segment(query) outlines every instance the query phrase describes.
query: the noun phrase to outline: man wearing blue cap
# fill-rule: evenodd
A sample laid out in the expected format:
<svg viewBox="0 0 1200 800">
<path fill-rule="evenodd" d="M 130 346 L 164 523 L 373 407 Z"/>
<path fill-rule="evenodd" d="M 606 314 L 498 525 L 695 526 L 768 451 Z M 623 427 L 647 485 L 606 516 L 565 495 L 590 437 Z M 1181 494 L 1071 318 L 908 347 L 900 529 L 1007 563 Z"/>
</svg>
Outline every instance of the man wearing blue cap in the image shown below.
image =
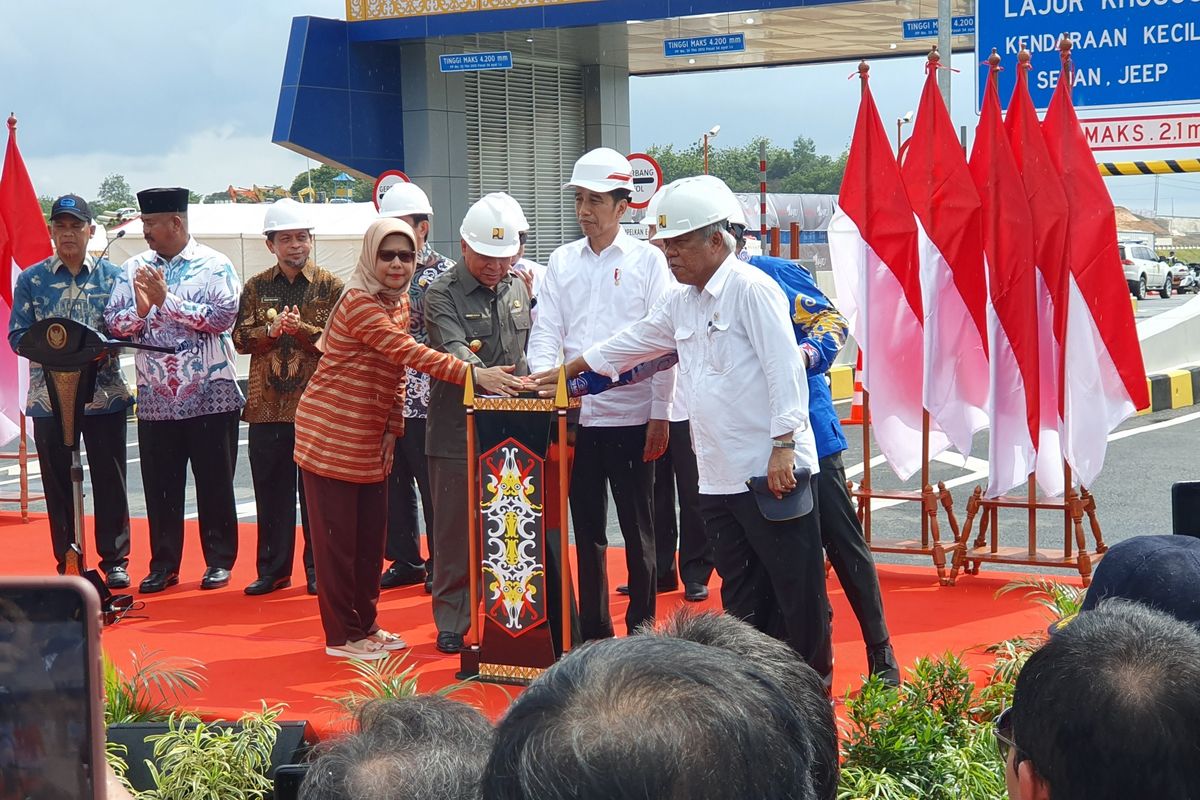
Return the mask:
<svg viewBox="0 0 1200 800">
<path fill-rule="evenodd" d="M 202 590 L 227 586 L 237 553 L 237 521 L 233 485 L 239 415 L 245 402 L 234 371 L 235 355 L 230 332 L 237 317 L 241 283 L 228 257 L 193 240 L 189 233 L 187 215 L 189 192 L 184 188 L 155 188 L 138 192 L 144 236 L 150 249 L 126 261 L 104 314 L 112 334 L 135 341 L 174 348 L 173 354 L 137 350 L 138 424 L 142 474 L 149 521 L 152 553 L 149 573 L 138 589 L 143 593 L 159 592 L 178 583 L 182 555 L 186 474 L 189 462 L 195 479 L 201 543 L 207 567 L 200 584 Z"/>
<path fill-rule="evenodd" d="M 55 246 L 55 255 L 20 272 L 14 291 L 14 303 L 10 319 L 9 342 L 13 348 L 35 322 L 50 317 L 65 317 L 100 331 L 105 329 L 103 313 L 121 270 L 104 258 L 95 261 L 86 250 L 95 231 L 89 206 L 79 195 L 64 195 L 52 204 L 49 230 Z M 85 408 L 81 430 L 88 461 L 94 505 L 96 546 L 109 588 L 124 589 L 130 585 L 127 569 L 131 539 L 126 484 L 126 412 L 134 402 L 115 355 L 109 354 L 98 365 L 95 393 Z M 52 411 L 45 375 L 41 366 L 31 363 L 26 415 L 33 419 L 36 446 L 50 524 L 52 545 L 60 574 L 64 571 L 66 555 L 75 537 L 70 475 L 71 449 L 64 444 L 59 423 Z"/>
</svg>

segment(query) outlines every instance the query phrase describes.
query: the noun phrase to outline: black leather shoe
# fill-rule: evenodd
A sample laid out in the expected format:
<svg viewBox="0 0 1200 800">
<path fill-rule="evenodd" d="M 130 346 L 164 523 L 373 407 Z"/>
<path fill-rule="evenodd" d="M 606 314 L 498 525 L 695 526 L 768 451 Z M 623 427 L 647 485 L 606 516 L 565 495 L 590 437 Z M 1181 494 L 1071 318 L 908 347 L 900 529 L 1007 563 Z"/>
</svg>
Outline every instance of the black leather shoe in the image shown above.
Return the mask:
<svg viewBox="0 0 1200 800">
<path fill-rule="evenodd" d="M 230 573 L 227 569 L 216 567 L 208 567 L 205 572 L 200 583 L 200 589 L 204 590 L 208 590 L 220 588 L 227 586 L 230 580 Z"/>
<path fill-rule="evenodd" d="M 439 632 L 437 637 L 435 646 L 438 651 L 448 654 L 454 654 L 460 652 L 464 645 L 464 635 L 452 632 Z"/>
<path fill-rule="evenodd" d="M 423 567 L 411 565 L 399 562 L 394 562 L 383 573 L 380 580 L 380 589 L 388 589 L 419 584 L 424 582 L 426 578 L 426 571 Z"/>
<path fill-rule="evenodd" d="M 273 578 L 267 577 L 260 577 L 250 584 L 244 589 L 244 594 L 253 596 L 268 594 L 278 590 L 287 588 L 291 586 L 291 581 L 290 577 Z"/>
<path fill-rule="evenodd" d="M 705 584 L 699 583 L 690 583 L 685 583 L 685 589 L 684 600 L 690 602 L 700 602 L 709 598 L 709 589 Z"/>
<path fill-rule="evenodd" d="M 155 593 L 160 592 L 169 587 L 178 584 L 179 580 L 178 572 L 169 572 L 168 571 L 152 571 L 141 583 L 139 587 L 139 592 L 143 594 Z"/>
<path fill-rule="evenodd" d="M 306 577 L 306 591 L 309 596 L 317 596 L 317 588 L 315 572 L 309 572 Z"/>
<path fill-rule="evenodd" d="M 890 641 L 867 649 L 867 659 L 869 674 L 877 676 L 885 683 L 891 686 L 899 686 L 901 679 L 900 669 Z"/>
<path fill-rule="evenodd" d="M 667 593 L 675 591 L 679 588 L 679 582 L 677 574 L 673 573 L 665 577 L 659 577 L 656 581 L 656 587 L 657 593 Z"/>
<path fill-rule="evenodd" d="M 427 578 L 424 582 L 424 593 L 427 594 L 432 595 L 433 591 L 433 583 L 432 578 Z"/>
<path fill-rule="evenodd" d="M 131 584 L 131 580 L 125 567 L 114 567 L 107 571 L 106 578 L 106 584 L 109 589 L 121 589 L 128 588 Z"/>
<path fill-rule="evenodd" d="M 615 589 L 616 593 L 623 596 L 629 596 L 629 586 L 626 584 L 620 584 Z"/>
</svg>

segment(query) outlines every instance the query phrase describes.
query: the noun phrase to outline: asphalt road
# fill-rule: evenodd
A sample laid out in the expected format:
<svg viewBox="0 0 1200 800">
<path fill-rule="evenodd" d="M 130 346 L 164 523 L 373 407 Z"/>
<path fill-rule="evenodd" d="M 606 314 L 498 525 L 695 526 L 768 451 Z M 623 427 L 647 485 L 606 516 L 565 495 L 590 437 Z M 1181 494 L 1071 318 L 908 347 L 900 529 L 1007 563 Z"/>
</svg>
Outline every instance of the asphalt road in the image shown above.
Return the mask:
<svg viewBox="0 0 1200 800">
<path fill-rule="evenodd" d="M 1136 534 L 1171 532 L 1170 489 L 1173 482 L 1200 478 L 1194 451 L 1200 443 L 1200 405 L 1189 408 L 1146 415 L 1129 420 L 1111 435 L 1105 469 L 1094 488 L 1104 539 L 1110 544 Z M 963 465 L 956 456 L 947 455 L 934 465 L 931 475 L 933 482 L 945 481 L 951 492 L 958 521 L 963 522 L 968 497 L 975 487 L 986 483 L 987 434 L 977 435 L 972 459 Z M 920 534 L 917 503 L 876 501 L 872 531 L 875 538 L 902 539 Z M 251 523 L 256 519 L 246 446 L 247 426 L 241 425 L 235 485 L 239 519 Z M 146 515 L 135 424 L 129 426 L 129 492 L 132 515 Z M 1026 542 L 1025 511 L 1002 511 L 1000 515 L 1000 544 L 1019 546 Z M 1062 514 L 1044 510 L 1039 517 L 1043 546 L 1061 548 Z M 858 481 L 862 470 L 862 448 L 860 428 L 847 428 L 850 448 L 844 455 L 848 476 Z M 918 489 L 917 481 L 899 482 L 884 463 L 873 466 L 874 487 Z M 0 493 L 16 492 L 16 465 L 0 470 Z M 928 557 L 886 554 L 876 555 L 880 562 L 928 564 Z M 622 544 L 614 513 L 610 514 L 609 541 L 614 545 Z M 35 459 L 31 463 L 31 492 L 41 491 Z M 195 517 L 194 490 L 188 482 L 187 515 Z M 938 513 L 944 541 L 950 540 L 944 512 Z M 134 553 L 134 572 L 142 568 L 141 555 Z M 34 512 L 44 511 L 44 502 L 32 505 Z M 838 404 L 845 411 L 848 403 Z"/>
<path fill-rule="evenodd" d="M 1135 317 L 1135 321 L 1141 321 L 1180 306 L 1194 299 L 1196 295 L 1192 293 L 1182 294 L 1176 293 L 1170 298 L 1164 300 L 1156 294 L 1151 294 L 1146 300 L 1139 302 Z"/>
</svg>

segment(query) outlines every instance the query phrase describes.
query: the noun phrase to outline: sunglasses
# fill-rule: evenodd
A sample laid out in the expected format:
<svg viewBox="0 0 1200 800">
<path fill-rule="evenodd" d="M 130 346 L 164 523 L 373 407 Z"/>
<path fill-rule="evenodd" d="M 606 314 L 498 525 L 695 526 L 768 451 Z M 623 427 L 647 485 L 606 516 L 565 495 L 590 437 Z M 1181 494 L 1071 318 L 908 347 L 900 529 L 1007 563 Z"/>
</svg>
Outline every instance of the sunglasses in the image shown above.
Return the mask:
<svg viewBox="0 0 1200 800">
<path fill-rule="evenodd" d="M 402 263 L 409 264 L 415 262 L 416 254 L 414 250 L 392 250 L 380 249 L 377 256 L 378 260 L 387 263 L 399 258 Z"/>
<path fill-rule="evenodd" d="M 1027 758 L 1017 745 L 1013 736 L 1012 718 L 1011 716 L 1012 708 L 1010 707 L 1001 712 L 995 719 L 993 732 L 1001 760 L 1007 764 L 1010 751 L 1015 751 L 1014 767 Z"/>
</svg>

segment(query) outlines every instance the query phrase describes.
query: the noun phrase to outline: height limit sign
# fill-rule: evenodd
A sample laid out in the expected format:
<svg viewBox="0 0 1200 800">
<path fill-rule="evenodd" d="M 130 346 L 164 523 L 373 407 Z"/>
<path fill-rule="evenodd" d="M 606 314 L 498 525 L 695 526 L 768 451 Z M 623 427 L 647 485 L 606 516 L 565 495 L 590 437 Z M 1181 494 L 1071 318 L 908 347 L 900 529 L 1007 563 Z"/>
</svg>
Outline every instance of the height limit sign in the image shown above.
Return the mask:
<svg viewBox="0 0 1200 800">
<path fill-rule="evenodd" d="M 629 206 L 634 209 L 645 209 L 653 196 L 663 184 L 663 175 L 660 166 L 651 156 L 640 153 L 636 153 L 628 155 L 628 160 L 632 168 L 632 181 L 634 186 Z"/>
</svg>

